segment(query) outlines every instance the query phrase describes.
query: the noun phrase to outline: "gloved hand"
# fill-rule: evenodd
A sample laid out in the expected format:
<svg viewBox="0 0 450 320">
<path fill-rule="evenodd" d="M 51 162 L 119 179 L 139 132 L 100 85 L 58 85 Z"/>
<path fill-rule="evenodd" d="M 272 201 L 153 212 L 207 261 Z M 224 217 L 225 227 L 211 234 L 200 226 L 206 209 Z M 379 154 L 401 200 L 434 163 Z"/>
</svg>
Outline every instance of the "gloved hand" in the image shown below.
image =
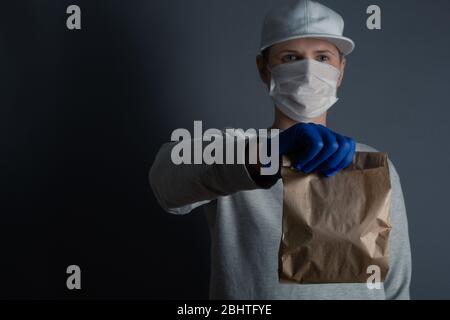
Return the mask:
<svg viewBox="0 0 450 320">
<path fill-rule="evenodd" d="M 280 155 L 285 155 L 292 152 L 297 156 L 293 161 L 293 166 L 296 170 L 308 173 L 315 171 L 323 173 L 326 176 L 333 176 L 339 171 L 350 165 L 353 160 L 356 145 L 353 139 L 336 133 L 324 126 L 319 124 L 309 123 L 298 123 L 280 133 L 279 137 Z"/>
</svg>

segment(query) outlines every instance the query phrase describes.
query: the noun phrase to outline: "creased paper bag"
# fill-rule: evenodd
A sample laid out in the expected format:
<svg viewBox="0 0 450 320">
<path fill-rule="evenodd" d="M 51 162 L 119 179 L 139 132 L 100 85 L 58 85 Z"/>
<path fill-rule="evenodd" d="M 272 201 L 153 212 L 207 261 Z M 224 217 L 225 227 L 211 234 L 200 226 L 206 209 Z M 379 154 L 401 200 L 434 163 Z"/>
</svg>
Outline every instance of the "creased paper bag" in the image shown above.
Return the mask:
<svg viewBox="0 0 450 320">
<path fill-rule="evenodd" d="M 282 175 L 283 185 L 283 207 L 282 236 L 279 252 L 279 280 L 283 283 L 315 284 L 320 283 L 365 283 L 374 270 L 380 272 L 380 280 L 384 281 L 388 268 L 388 239 L 391 228 L 390 221 L 390 212 L 391 190 L 387 154 L 378 152 L 356 152 L 352 164 L 332 177 L 326 177 L 318 173 L 305 174 L 291 169 L 289 157 L 283 157 Z"/>
</svg>

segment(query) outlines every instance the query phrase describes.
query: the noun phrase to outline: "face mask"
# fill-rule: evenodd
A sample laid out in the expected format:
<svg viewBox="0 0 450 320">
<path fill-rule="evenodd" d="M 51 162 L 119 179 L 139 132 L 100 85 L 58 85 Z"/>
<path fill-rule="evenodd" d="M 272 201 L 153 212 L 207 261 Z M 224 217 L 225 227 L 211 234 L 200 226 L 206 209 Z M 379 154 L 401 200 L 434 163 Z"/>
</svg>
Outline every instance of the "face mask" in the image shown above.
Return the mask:
<svg viewBox="0 0 450 320">
<path fill-rule="evenodd" d="M 341 72 L 336 68 L 328 64 L 311 59 L 305 59 L 299 61 L 288 63 L 280 64 L 270 69 L 271 73 L 270 95 L 278 109 L 293 120 L 301 122 L 307 122 L 313 118 L 318 117 L 330 108 L 338 99 L 336 95 L 338 80 Z"/>
</svg>

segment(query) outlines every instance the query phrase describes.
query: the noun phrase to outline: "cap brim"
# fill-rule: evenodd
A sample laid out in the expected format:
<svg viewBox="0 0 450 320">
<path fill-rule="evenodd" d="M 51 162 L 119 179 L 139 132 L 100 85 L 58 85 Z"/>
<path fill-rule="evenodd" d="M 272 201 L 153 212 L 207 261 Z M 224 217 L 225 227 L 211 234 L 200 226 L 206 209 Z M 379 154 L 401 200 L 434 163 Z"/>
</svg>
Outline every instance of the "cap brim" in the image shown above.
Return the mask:
<svg viewBox="0 0 450 320">
<path fill-rule="evenodd" d="M 341 52 L 344 56 L 349 54 L 353 51 L 355 47 L 355 43 L 349 38 L 342 36 L 337 36 L 326 34 L 309 34 L 307 35 L 301 35 L 288 37 L 281 39 L 269 44 L 263 46 L 260 50 L 262 51 L 268 47 L 278 43 L 286 41 L 295 39 L 308 38 L 312 38 L 324 40 L 328 41 L 335 45 Z"/>
</svg>

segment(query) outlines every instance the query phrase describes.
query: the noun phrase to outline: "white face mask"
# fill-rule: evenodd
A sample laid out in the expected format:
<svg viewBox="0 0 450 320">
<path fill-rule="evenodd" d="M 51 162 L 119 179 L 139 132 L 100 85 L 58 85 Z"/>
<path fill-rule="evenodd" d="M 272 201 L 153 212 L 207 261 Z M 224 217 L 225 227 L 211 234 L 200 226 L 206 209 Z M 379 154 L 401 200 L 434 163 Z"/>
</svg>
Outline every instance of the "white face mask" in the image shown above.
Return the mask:
<svg viewBox="0 0 450 320">
<path fill-rule="evenodd" d="M 301 122 L 307 122 L 313 118 L 318 117 L 330 108 L 338 99 L 336 96 L 337 89 L 337 85 L 340 75 L 340 70 L 328 64 L 311 59 L 305 59 L 303 60 L 280 64 L 270 69 L 271 73 L 270 95 L 278 109 L 293 120 Z"/>
</svg>

